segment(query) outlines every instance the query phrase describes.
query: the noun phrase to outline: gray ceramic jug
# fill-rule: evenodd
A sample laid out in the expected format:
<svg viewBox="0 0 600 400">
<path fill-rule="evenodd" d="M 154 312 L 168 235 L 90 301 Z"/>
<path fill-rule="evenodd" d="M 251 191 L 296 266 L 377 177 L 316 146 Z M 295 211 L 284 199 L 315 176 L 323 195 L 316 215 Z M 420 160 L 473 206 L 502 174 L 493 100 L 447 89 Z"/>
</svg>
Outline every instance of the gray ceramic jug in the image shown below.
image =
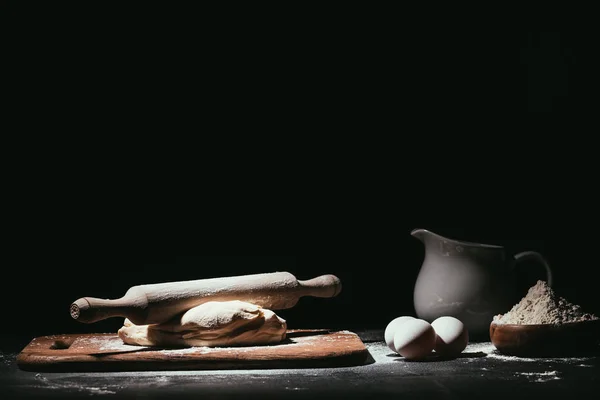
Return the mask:
<svg viewBox="0 0 600 400">
<path fill-rule="evenodd" d="M 414 306 L 417 317 L 430 322 L 441 316 L 452 316 L 462 321 L 468 329 L 471 338 L 489 339 L 489 328 L 494 316 L 508 312 L 526 293 L 516 293 L 516 267 L 519 262 L 528 259 L 538 260 L 545 268 L 546 274 L 545 281 L 552 286 L 552 272 L 548 263 L 541 254 L 531 251 L 510 255 L 503 246 L 465 242 L 446 238 L 424 229 L 415 229 L 410 234 L 422 241 L 425 247 L 425 256 L 414 287 Z"/>
</svg>

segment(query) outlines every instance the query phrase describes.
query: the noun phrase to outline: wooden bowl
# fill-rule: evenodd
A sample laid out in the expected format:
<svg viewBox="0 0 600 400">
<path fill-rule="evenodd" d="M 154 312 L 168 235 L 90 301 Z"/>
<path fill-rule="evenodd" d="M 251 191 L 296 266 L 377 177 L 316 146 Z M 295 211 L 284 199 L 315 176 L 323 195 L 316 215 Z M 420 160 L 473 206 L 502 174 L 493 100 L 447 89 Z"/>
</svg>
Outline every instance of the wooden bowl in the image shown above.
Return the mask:
<svg viewBox="0 0 600 400">
<path fill-rule="evenodd" d="M 528 357 L 552 357 L 585 356 L 599 355 L 600 331 L 600 320 L 596 320 L 556 325 L 550 324 L 532 325 L 497 324 L 492 322 L 490 326 L 490 338 L 493 345 L 503 354 Z"/>
</svg>

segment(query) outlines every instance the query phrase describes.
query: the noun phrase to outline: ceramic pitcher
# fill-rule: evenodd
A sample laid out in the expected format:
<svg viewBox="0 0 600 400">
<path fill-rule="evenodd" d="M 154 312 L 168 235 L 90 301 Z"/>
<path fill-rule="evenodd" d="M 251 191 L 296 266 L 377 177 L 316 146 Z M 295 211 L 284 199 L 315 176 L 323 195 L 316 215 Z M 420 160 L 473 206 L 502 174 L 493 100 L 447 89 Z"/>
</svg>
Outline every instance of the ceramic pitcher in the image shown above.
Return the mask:
<svg viewBox="0 0 600 400">
<path fill-rule="evenodd" d="M 528 251 L 512 255 L 502 246 L 466 242 L 446 238 L 424 229 L 415 229 L 410 234 L 422 241 L 425 247 L 425 256 L 414 287 L 414 307 L 418 317 L 430 322 L 441 316 L 452 316 L 462 321 L 466 326 L 471 338 L 484 338 L 489 335 L 489 327 L 494 315 L 507 313 L 526 293 L 516 293 L 516 274 L 518 265 L 521 261 L 532 259 L 544 265 L 546 277 L 539 277 L 552 286 L 552 272 L 548 263 L 539 252 Z"/>
</svg>

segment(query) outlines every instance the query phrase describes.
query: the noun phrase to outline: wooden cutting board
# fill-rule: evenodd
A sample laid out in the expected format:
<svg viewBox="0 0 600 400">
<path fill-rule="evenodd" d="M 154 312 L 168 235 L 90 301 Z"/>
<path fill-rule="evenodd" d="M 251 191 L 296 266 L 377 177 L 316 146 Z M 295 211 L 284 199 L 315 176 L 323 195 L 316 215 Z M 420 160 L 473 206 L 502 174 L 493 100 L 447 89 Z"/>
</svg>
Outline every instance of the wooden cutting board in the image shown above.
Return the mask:
<svg viewBox="0 0 600 400">
<path fill-rule="evenodd" d="M 285 341 L 280 344 L 264 346 L 211 348 L 203 347 L 168 349 L 125 345 L 117 335 L 109 333 L 89 334 L 69 334 L 45 336 L 34 338 L 21 352 L 17 357 L 17 365 L 24 371 L 113 371 L 158 370 L 207 370 L 232 369 L 301 368 L 364 365 L 368 359 L 368 351 L 357 334 L 347 331 L 311 330 L 290 330 Z"/>
</svg>

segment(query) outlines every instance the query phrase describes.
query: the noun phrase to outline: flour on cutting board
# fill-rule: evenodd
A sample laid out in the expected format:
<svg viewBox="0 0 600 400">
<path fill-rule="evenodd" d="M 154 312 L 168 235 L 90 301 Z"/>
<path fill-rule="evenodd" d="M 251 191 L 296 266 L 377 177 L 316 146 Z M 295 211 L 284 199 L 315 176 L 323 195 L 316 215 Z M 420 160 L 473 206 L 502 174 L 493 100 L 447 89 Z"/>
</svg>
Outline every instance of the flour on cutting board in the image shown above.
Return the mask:
<svg viewBox="0 0 600 400">
<path fill-rule="evenodd" d="M 69 348 L 72 349 L 80 349 L 84 350 L 89 348 L 90 346 L 97 347 L 98 350 L 103 350 L 126 351 L 137 350 L 145 348 L 144 346 L 134 346 L 125 344 L 119 337 L 115 336 L 109 336 L 107 337 L 83 337 L 76 339 L 73 343 Z"/>
<path fill-rule="evenodd" d="M 250 352 L 265 348 L 265 345 L 254 346 L 218 347 L 210 347 L 202 346 L 178 348 L 166 348 L 132 345 L 126 344 L 117 336 L 102 336 L 98 337 L 79 337 L 69 348 L 85 350 L 91 347 L 95 348 L 100 351 L 129 352 L 144 349 L 146 350 L 151 349 L 166 354 L 180 355 L 187 354 L 203 354 L 219 352 L 234 349 L 238 352 Z M 297 338 L 293 337 L 290 338 L 291 343 L 285 343 L 279 344 L 288 346 L 297 345 L 309 346 L 315 343 L 320 343 L 339 340 L 341 335 L 356 334 L 347 330 L 341 330 L 325 335 L 301 336 Z"/>
<path fill-rule="evenodd" d="M 180 354 L 206 354 L 227 351 L 235 349 L 235 351 L 240 353 L 261 350 L 268 346 L 263 345 L 261 346 L 255 346 L 217 347 L 192 347 L 177 349 L 160 349 L 159 351 L 164 354 L 171 354 L 175 355 Z M 346 330 L 342 330 L 325 336 L 319 335 L 309 336 L 297 338 L 291 338 L 291 343 L 284 343 L 275 345 L 277 346 L 298 346 L 296 345 L 309 346 L 315 343 L 321 344 L 322 342 L 335 341 L 340 340 L 340 336 L 334 334 L 351 334 L 355 335 L 354 333 Z"/>
</svg>

